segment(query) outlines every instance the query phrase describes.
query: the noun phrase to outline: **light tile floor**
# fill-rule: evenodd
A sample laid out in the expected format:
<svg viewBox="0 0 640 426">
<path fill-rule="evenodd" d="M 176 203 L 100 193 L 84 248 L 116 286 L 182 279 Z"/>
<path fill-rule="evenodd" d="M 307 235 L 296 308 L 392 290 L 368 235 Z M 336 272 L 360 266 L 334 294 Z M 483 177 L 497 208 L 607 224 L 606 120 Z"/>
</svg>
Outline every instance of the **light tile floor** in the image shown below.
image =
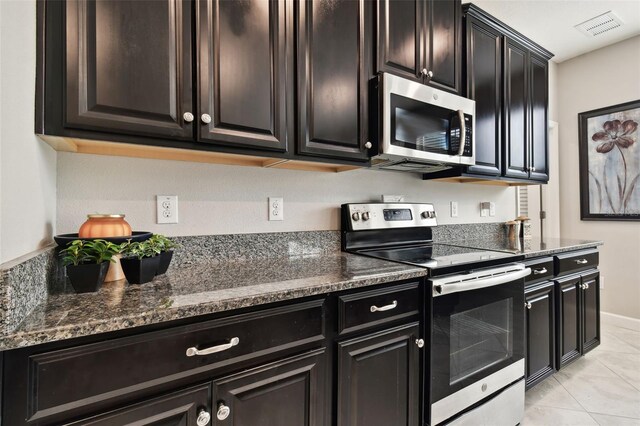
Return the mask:
<svg viewBox="0 0 640 426">
<path fill-rule="evenodd" d="M 539 384 L 526 393 L 525 417 L 521 425 L 525 426 L 592 425 L 622 426 L 633 425 L 640 426 L 640 332 L 602 323 L 602 344 L 595 349 Z"/>
</svg>

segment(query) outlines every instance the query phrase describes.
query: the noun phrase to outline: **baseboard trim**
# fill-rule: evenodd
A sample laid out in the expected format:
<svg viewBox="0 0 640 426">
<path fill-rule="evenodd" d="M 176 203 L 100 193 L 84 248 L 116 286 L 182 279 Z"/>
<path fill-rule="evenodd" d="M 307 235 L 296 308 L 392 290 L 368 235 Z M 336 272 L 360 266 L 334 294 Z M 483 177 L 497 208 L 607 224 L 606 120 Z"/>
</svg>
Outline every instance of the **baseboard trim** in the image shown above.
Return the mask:
<svg viewBox="0 0 640 426">
<path fill-rule="evenodd" d="M 640 331 L 640 319 L 633 318 L 616 314 L 605 312 L 601 312 L 601 321 L 604 323 L 633 330 Z"/>
</svg>

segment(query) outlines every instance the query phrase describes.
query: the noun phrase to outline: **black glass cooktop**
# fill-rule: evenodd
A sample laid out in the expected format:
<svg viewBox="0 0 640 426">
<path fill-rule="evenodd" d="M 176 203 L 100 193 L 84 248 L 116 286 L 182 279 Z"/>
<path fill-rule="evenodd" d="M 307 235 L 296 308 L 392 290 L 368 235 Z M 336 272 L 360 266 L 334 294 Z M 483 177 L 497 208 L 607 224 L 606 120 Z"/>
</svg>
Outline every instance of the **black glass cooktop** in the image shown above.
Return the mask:
<svg viewBox="0 0 640 426">
<path fill-rule="evenodd" d="M 429 244 L 425 245 L 399 248 L 393 248 L 362 250 L 357 253 L 369 256 L 408 264 L 433 269 L 459 267 L 470 264 L 475 268 L 482 266 L 488 263 L 494 264 L 497 261 L 507 261 L 519 259 L 519 256 L 509 253 L 481 249 L 453 246 L 442 244 Z"/>
</svg>

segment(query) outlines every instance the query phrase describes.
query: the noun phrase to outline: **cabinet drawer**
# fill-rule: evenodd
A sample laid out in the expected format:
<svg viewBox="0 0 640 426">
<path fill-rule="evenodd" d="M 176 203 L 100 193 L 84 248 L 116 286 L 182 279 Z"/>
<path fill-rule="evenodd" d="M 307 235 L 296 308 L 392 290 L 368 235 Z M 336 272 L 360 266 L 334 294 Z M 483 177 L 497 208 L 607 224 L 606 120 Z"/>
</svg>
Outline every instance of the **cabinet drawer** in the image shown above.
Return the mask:
<svg viewBox="0 0 640 426">
<path fill-rule="evenodd" d="M 529 284 L 541 282 L 550 279 L 554 277 L 554 259 L 551 257 L 546 257 L 544 258 L 536 259 L 524 262 L 527 267 L 531 268 L 532 271 L 531 274 L 525 277 L 525 286 L 529 285 Z"/>
<path fill-rule="evenodd" d="M 308 302 L 184 326 L 60 350 L 31 355 L 28 360 L 27 371 L 16 372 L 14 378 L 18 381 L 24 381 L 23 377 L 29 376 L 26 386 L 27 399 L 26 418 L 31 421 L 52 416 L 65 411 L 82 407 L 112 405 L 132 393 L 140 394 L 153 387 L 177 380 L 214 371 L 235 364 L 247 366 L 251 360 L 307 343 L 319 342 L 324 339 L 324 299 Z M 218 351 L 207 354 L 206 349 L 217 347 Z M 197 355 L 196 350 L 206 352 Z"/>
<path fill-rule="evenodd" d="M 588 250 L 584 250 L 575 252 L 571 252 L 555 255 L 555 263 L 556 273 L 558 276 L 579 271 L 590 269 L 598 266 L 599 256 L 597 249 L 592 249 Z"/>
<path fill-rule="evenodd" d="M 387 323 L 405 318 L 410 318 L 419 314 L 421 302 L 419 285 L 418 281 L 377 290 L 363 292 L 339 297 L 339 335 L 362 329 Z"/>
</svg>

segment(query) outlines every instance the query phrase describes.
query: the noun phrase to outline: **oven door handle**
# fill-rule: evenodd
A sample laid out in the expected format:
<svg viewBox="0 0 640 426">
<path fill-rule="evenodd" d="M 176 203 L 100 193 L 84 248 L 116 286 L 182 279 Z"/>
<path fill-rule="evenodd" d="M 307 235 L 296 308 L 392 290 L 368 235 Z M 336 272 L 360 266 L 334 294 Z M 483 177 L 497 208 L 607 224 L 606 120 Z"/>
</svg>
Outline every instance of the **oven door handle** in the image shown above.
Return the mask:
<svg viewBox="0 0 640 426">
<path fill-rule="evenodd" d="M 442 296 L 448 294 L 485 288 L 499 285 L 518 280 L 531 274 L 531 268 L 525 268 L 523 269 L 509 272 L 499 275 L 460 282 L 446 283 L 447 280 L 432 280 L 432 291 L 433 297 Z"/>
<path fill-rule="evenodd" d="M 458 156 L 462 156 L 464 154 L 464 150 L 466 142 L 466 129 L 464 111 L 460 109 L 457 112 L 459 118 L 460 124 L 460 142 L 459 147 Z"/>
</svg>

